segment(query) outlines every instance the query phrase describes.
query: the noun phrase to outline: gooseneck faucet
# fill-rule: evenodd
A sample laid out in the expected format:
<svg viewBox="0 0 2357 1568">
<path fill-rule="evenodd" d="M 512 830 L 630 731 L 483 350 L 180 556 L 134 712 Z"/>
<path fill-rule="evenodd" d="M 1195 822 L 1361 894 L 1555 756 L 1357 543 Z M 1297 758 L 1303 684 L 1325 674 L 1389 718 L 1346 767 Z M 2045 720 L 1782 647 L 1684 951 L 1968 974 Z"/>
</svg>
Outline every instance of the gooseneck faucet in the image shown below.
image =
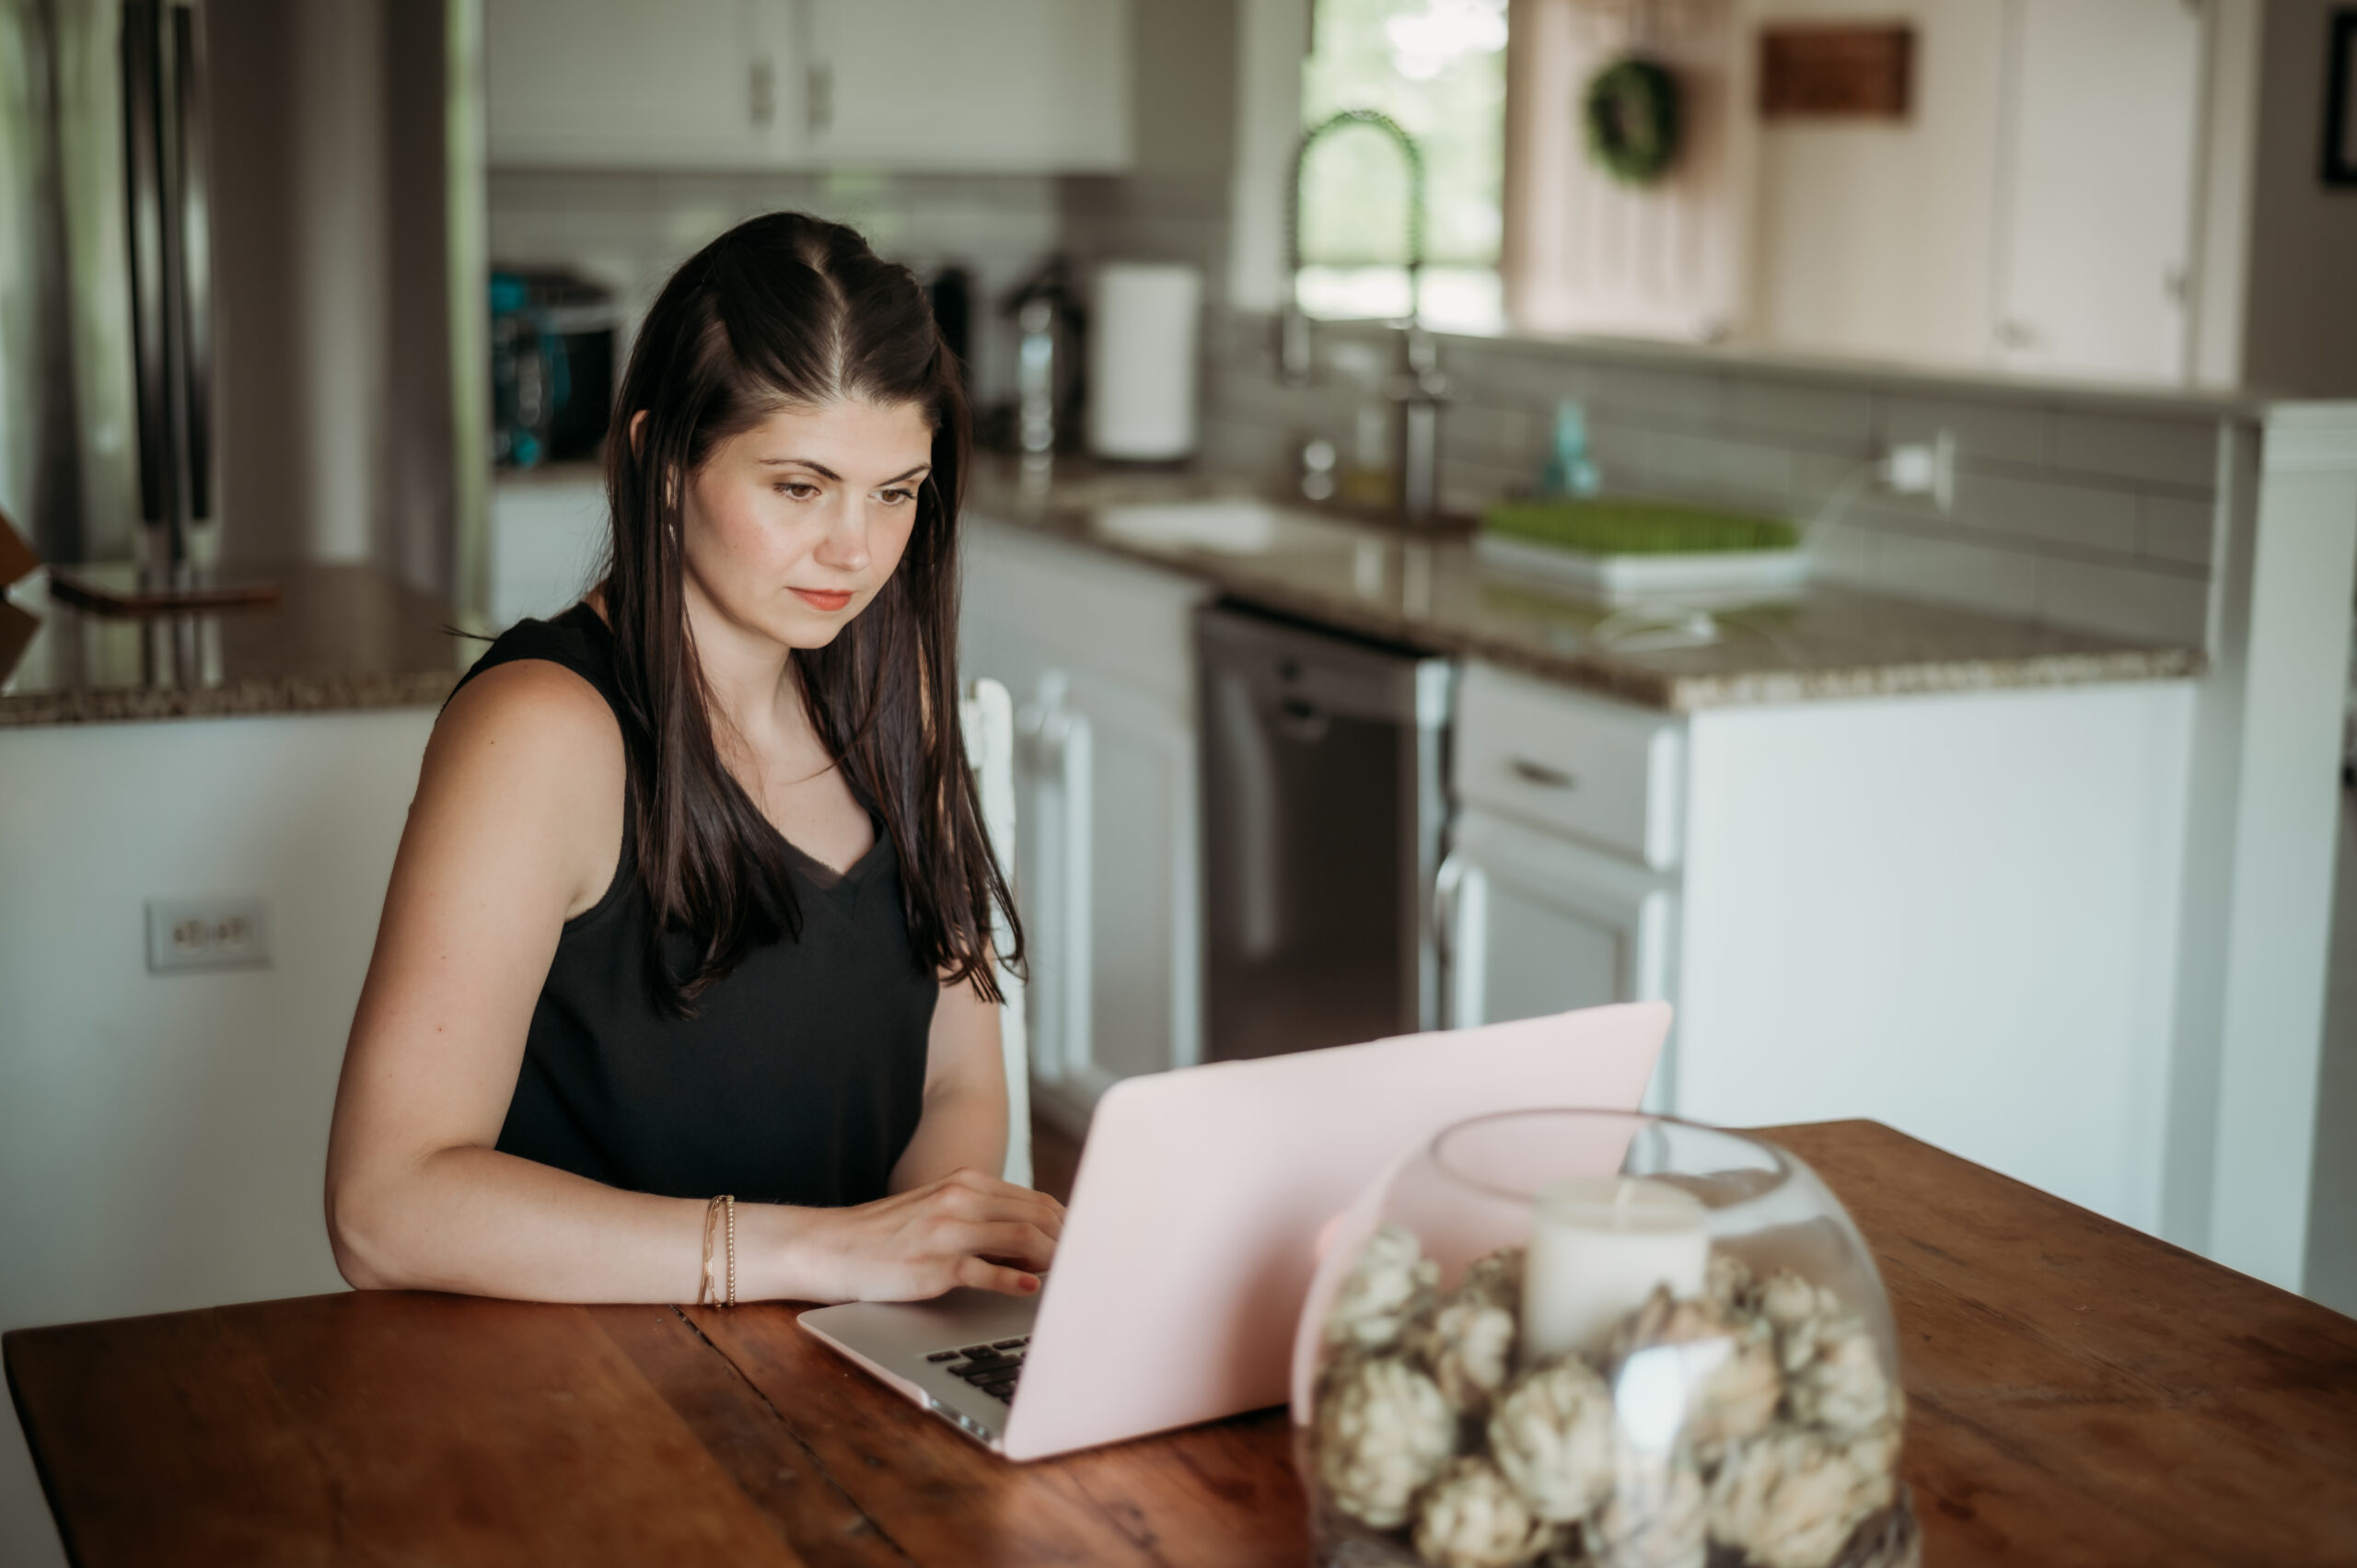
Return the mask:
<svg viewBox="0 0 2357 1568">
<path fill-rule="evenodd" d="M 1437 512 L 1437 412 L 1448 394 L 1446 381 L 1437 368 L 1437 344 L 1420 322 L 1426 223 L 1423 157 L 1416 140 L 1388 116 L 1373 110 L 1345 110 L 1306 132 L 1296 148 L 1288 192 L 1285 289 L 1279 318 L 1278 366 L 1283 382 L 1297 386 L 1309 382 L 1315 364 L 1309 320 L 1299 301 L 1299 278 L 1304 267 L 1301 240 L 1301 193 L 1308 154 L 1328 134 L 1354 126 L 1365 125 L 1386 134 L 1401 152 L 1408 185 L 1406 244 L 1410 310 L 1400 323 L 1400 366 L 1386 385 L 1386 395 L 1399 409 L 1395 443 L 1395 495 L 1401 517 L 1411 523 L 1426 522 Z"/>
</svg>

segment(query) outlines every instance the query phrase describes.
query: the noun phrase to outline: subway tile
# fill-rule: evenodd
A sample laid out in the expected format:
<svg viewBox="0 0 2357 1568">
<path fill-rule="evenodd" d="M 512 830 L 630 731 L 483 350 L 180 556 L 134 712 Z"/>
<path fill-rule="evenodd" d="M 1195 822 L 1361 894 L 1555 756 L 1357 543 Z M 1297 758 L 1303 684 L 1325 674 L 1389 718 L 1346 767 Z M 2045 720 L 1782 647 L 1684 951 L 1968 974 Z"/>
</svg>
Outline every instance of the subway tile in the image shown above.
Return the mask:
<svg viewBox="0 0 2357 1568">
<path fill-rule="evenodd" d="M 2210 588 L 2207 577 L 2148 566 L 2090 562 L 2064 557 L 2047 557 L 2039 563 L 2038 618 L 2045 621 L 2107 633 L 2133 641 L 2200 645 L 2205 641 Z"/>
<path fill-rule="evenodd" d="M 1738 374 L 1729 378 L 1728 419 L 1736 430 L 1792 436 L 1864 455 L 1873 445 L 1875 424 L 1875 401 L 1872 392 L 1815 386 Z"/>
<path fill-rule="evenodd" d="M 1445 454 L 1530 470 L 1533 475 L 1548 446 L 1544 424 L 1538 412 L 1526 409 L 1459 404 L 1444 411 L 1439 438 Z"/>
<path fill-rule="evenodd" d="M 1885 447 L 1933 440 L 1943 429 L 1953 434 L 1960 468 L 1991 461 L 2018 465 L 2038 465 L 2047 462 L 2051 435 L 2051 414 L 2045 408 L 2028 403 L 2002 403 L 1956 399 L 1932 399 L 1894 394 L 1885 399 L 1882 415 L 1882 437 Z"/>
<path fill-rule="evenodd" d="M 1641 418 L 1665 426 L 1706 427 L 1723 423 L 1725 404 L 1725 384 L 1714 374 L 1700 371 L 1652 369 L 1613 366 L 1593 366 L 1593 401 L 1600 409 L 1621 420 Z"/>
<path fill-rule="evenodd" d="M 1849 489 L 1849 499 L 1842 511 L 1850 512 L 1872 494 L 1866 481 L 1868 459 L 1862 456 L 1840 455 L 1815 450 L 1796 449 L 1792 454 L 1792 478 L 1788 504 L 1794 517 L 1812 518 L 1846 485 Z"/>
<path fill-rule="evenodd" d="M 1855 521 L 1838 519 L 1809 531 L 1804 538 L 1814 579 L 1853 587 L 1866 587 L 1870 582 L 1868 561 L 1871 530 Z"/>
<path fill-rule="evenodd" d="M 2137 550 L 2137 495 L 2126 490 L 1966 470 L 1957 479 L 1956 517 L 1971 527 L 2131 557 Z"/>
<path fill-rule="evenodd" d="M 1714 494 L 1781 516 L 1789 509 L 1793 484 L 1793 453 L 1784 447 L 1745 441 L 1704 437 L 1702 449 L 1707 481 Z"/>
<path fill-rule="evenodd" d="M 1456 344 L 1443 350 L 1442 369 L 1466 394 L 1501 401 L 1512 400 L 1543 406 L 1550 412 L 1562 401 L 1593 402 L 1598 395 L 1598 380 L 1593 369 L 1561 358 L 1530 354 L 1501 354 L 1490 345 Z"/>
<path fill-rule="evenodd" d="M 2147 494 L 2140 499 L 2140 552 L 2148 558 L 2206 568 L 2212 566 L 2216 516 L 2215 503 Z"/>
<path fill-rule="evenodd" d="M 1880 591 L 2001 614 L 2026 617 L 2036 612 L 2039 584 L 2039 559 L 2032 553 L 1972 540 L 1876 529 L 1867 542 L 1867 584 Z"/>
<path fill-rule="evenodd" d="M 2189 419 L 2178 416 L 2115 415 L 2059 412 L 2055 416 L 2053 462 L 2061 469 L 2210 491 L 2214 487 L 2220 428 L 2217 419 Z"/>
</svg>

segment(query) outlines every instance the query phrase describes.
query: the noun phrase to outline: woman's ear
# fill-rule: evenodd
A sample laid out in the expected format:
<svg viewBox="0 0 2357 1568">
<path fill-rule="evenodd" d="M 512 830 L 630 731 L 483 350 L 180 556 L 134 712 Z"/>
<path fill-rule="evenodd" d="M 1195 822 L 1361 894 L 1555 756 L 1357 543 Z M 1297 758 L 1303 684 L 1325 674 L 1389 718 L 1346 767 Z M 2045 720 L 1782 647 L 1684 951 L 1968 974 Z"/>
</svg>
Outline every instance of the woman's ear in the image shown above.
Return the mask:
<svg viewBox="0 0 2357 1568">
<path fill-rule="evenodd" d="M 648 411 L 643 409 L 632 413 L 627 428 L 628 437 L 634 457 L 641 452 L 644 428 L 648 416 Z"/>
</svg>

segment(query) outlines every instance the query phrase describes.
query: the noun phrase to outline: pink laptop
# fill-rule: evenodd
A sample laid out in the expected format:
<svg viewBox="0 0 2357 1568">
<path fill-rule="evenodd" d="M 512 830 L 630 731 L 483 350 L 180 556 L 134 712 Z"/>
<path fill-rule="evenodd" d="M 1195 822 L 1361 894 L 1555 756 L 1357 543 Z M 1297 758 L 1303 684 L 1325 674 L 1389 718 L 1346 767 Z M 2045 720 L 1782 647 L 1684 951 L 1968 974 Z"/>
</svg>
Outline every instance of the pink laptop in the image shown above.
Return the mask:
<svg viewBox="0 0 2357 1568">
<path fill-rule="evenodd" d="M 804 1312 L 802 1326 L 910 1398 L 1009 1458 L 1031 1459 L 1232 1415 L 1287 1400 L 1295 1323 L 1316 1265 L 1318 1234 L 1397 1156 L 1457 1120 L 1503 1109 L 1558 1106 L 1636 1109 L 1671 1020 L 1666 1004 L 1645 1003 L 1166 1073 L 1121 1081 L 1102 1097 L 1095 1112 L 1054 1267 L 1039 1296 L 1020 1299 L 960 1289 L 928 1303 L 853 1303 Z"/>
</svg>

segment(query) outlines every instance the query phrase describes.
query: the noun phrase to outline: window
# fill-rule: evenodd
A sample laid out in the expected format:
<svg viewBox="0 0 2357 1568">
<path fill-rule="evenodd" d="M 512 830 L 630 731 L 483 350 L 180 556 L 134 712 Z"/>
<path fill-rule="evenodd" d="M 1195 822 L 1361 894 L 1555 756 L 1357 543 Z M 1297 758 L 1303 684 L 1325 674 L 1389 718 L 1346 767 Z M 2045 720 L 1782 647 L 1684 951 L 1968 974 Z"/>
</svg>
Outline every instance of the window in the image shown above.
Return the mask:
<svg viewBox="0 0 2357 1568">
<path fill-rule="evenodd" d="M 1504 322 L 1499 273 L 1505 92 L 1506 0 L 1315 0 L 1312 50 L 1304 65 L 1302 104 L 1305 133 L 1348 110 L 1374 110 L 1389 118 L 1417 142 L 1423 157 L 1427 262 L 1422 284 L 1422 314 L 1434 327 L 1491 331 Z M 1320 137 L 1301 174 L 1299 302 L 1310 314 L 1327 318 L 1405 316 L 1411 308 L 1407 273 L 1408 180 L 1400 149 L 1374 124 L 1351 124 Z"/>
</svg>

